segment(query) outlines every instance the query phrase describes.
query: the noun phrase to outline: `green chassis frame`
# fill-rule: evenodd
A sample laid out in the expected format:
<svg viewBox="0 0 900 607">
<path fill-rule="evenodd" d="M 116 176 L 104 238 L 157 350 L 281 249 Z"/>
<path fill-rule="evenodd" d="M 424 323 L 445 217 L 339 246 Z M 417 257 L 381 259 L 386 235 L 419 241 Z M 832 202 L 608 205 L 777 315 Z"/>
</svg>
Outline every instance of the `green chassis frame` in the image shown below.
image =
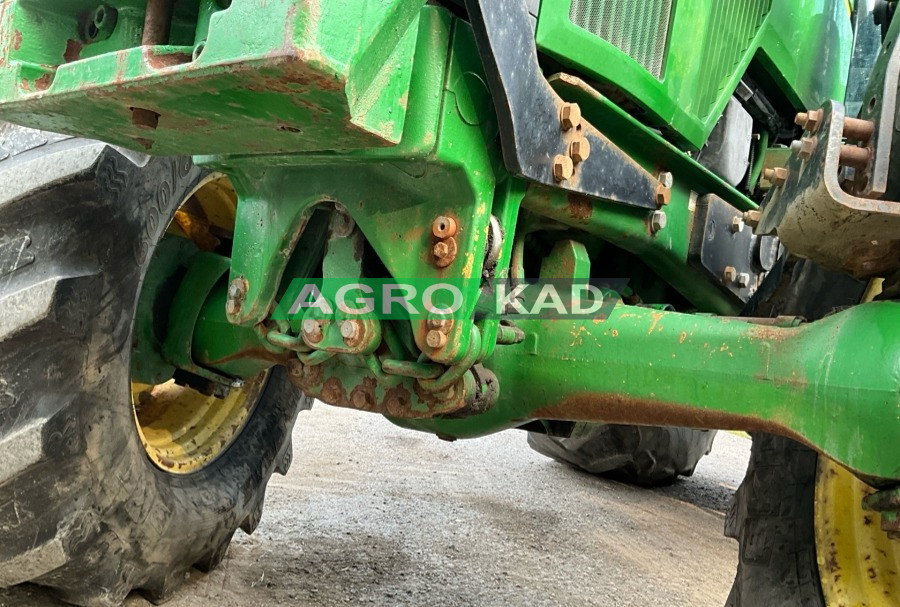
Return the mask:
<svg viewBox="0 0 900 607">
<path fill-rule="evenodd" d="M 505 172 L 497 140 L 497 123 L 470 27 L 442 8 L 408 0 L 368 3 L 361 19 L 353 0 L 338 0 L 310 12 L 291 0 L 234 0 L 226 11 L 216 0 L 198 2 L 196 13 L 175 13 L 168 45 L 140 46 L 141 2 L 117 1 L 119 25 L 73 49 L 92 3 L 71 0 L 51 9 L 33 0 L 0 3 L 0 117 L 42 128 L 75 133 L 161 154 L 198 154 L 197 163 L 229 174 L 240 199 L 231 259 L 199 254 L 180 258 L 197 280 L 185 281 L 174 299 L 180 308 L 159 351 L 136 353 L 136 373 L 163 375 L 176 366 L 223 384 L 284 362 L 304 389 L 328 402 L 379 411 L 402 425 L 450 437 L 478 436 L 538 419 L 590 420 L 772 431 L 794 436 L 881 487 L 900 481 L 897 435 L 900 352 L 900 304 L 865 304 L 817 322 L 796 327 L 759 326 L 731 318 L 739 310 L 727 293 L 687 263 L 694 201 L 711 192 L 744 211 L 756 205 L 577 78 L 557 77 L 551 82 L 563 99 L 580 103 L 586 117 L 647 170 L 675 173 L 665 228 L 653 231 L 648 212 L 518 181 Z M 637 256 L 701 315 L 619 305 L 606 320 L 527 320 L 516 331 L 492 318 L 476 319 L 473 313 L 481 291 L 484 257 L 492 216 L 504 233 L 497 257 L 497 276 L 502 279 L 521 262 L 524 218 L 544 217 Z M 271 314 L 289 279 L 311 269 L 308 261 L 325 245 L 325 277 L 360 277 L 362 243 L 366 240 L 390 276 L 462 283 L 466 313 L 447 330 L 446 344 L 429 345 L 430 321 L 414 318 L 405 328 L 366 319 L 364 347 L 348 348 L 332 338 L 338 319 L 315 317 L 327 334 L 320 347 L 298 337 L 299 324 L 273 321 Z M 718 114 L 672 116 L 659 98 L 647 105 L 682 134 L 682 144 L 701 144 Z M 458 257 L 444 268 L 434 266 L 431 226 L 436 217 L 456 218 Z M 544 262 L 544 269 L 592 275 L 580 238 L 566 239 Z M 561 1 L 544 3 L 538 35 L 541 45 L 590 71 L 574 50 L 562 46 L 548 11 Z M 798 102 L 834 93 L 843 59 L 829 67 L 830 85 L 792 89 Z M 338 202 L 327 244 L 305 227 Z M 753 47 L 760 47 L 775 24 L 764 27 Z M 391 356 L 372 353 L 382 338 Z M 798 71 L 781 73 L 784 79 L 802 81 Z M 711 108 L 720 107 L 726 95 L 710 100 Z M 349 228 L 338 235 L 341 216 Z"/>
</svg>

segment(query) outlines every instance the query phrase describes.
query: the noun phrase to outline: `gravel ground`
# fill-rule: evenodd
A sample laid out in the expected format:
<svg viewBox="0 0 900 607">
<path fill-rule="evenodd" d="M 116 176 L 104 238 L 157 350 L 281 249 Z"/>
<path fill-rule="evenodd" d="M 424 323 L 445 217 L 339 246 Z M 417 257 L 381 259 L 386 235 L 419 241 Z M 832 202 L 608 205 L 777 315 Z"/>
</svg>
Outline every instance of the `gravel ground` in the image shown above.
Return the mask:
<svg viewBox="0 0 900 607">
<path fill-rule="evenodd" d="M 436 606 L 565 605 L 722 607 L 730 588 L 737 557 L 736 543 L 722 536 L 725 509 L 746 468 L 750 440 L 719 432 L 712 454 L 702 461 L 693 477 L 661 490 L 646 490 L 584 474 L 540 456 L 527 447 L 524 432 L 512 431 L 483 439 L 450 443 L 395 427 L 378 416 L 320 406 L 302 415 L 294 434 L 294 464 L 287 477 L 273 476 L 262 523 L 252 537 L 238 532 L 221 569 L 207 576 L 194 571 L 168 607 L 241 606 L 330 606 L 351 604 Z M 57 606 L 40 588 L 24 586 L 0 592 L 0 605 Z M 129 607 L 150 605 L 135 594 L 125 603 Z"/>
</svg>

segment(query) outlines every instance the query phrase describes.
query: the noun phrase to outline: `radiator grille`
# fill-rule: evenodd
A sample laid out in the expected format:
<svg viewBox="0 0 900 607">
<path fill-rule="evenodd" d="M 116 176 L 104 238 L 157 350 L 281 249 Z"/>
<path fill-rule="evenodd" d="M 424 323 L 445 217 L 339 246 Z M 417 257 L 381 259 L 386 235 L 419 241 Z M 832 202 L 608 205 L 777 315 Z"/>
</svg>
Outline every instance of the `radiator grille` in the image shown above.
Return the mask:
<svg viewBox="0 0 900 607">
<path fill-rule="evenodd" d="M 627 54 L 655 77 L 660 79 L 664 68 L 673 0 L 573 0 L 570 9 L 570 20 L 576 25 L 607 41 Z"/>
</svg>

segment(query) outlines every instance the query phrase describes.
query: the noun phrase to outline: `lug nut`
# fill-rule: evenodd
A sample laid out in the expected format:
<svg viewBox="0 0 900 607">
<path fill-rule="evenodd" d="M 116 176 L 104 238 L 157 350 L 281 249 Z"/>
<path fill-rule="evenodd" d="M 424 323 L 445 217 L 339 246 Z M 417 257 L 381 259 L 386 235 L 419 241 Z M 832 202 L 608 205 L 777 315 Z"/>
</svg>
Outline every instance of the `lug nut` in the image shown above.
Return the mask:
<svg viewBox="0 0 900 607">
<path fill-rule="evenodd" d="M 566 181 L 572 177 L 574 173 L 574 164 L 572 160 L 569 156 L 561 155 L 556 155 L 553 161 L 553 173 L 554 179 L 558 182 Z"/>
<path fill-rule="evenodd" d="M 783 167 L 777 167 L 775 168 L 765 169 L 762 176 L 775 187 L 780 187 L 784 185 L 789 175 L 789 171 Z"/>
<path fill-rule="evenodd" d="M 732 218 L 730 226 L 732 233 L 740 233 L 744 227 L 744 222 L 741 216 L 736 216 Z"/>
<path fill-rule="evenodd" d="M 579 105 L 574 103 L 565 103 L 561 106 L 560 113 L 560 123 L 563 131 L 567 131 L 579 128 L 582 122 L 582 115 Z"/>
<path fill-rule="evenodd" d="M 795 123 L 802 128 L 811 133 L 815 133 L 818 129 L 823 119 L 823 110 L 821 109 L 811 111 L 798 113 L 795 118 Z"/>
<path fill-rule="evenodd" d="M 726 266 L 723 272 L 723 281 L 727 284 L 733 283 L 737 278 L 737 271 L 735 267 L 731 266 Z"/>
<path fill-rule="evenodd" d="M 454 218 L 446 216 L 440 216 L 433 221 L 432 232 L 436 238 L 447 238 L 455 236 L 458 231 L 458 223 Z"/>
<path fill-rule="evenodd" d="M 322 337 L 323 337 L 321 325 L 317 320 L 311 319 L 305 319 L 302 324 L 303 332 L 307 339 L 313 342 L 321 341 Z"/>
<path fill-rule="evenodd" d="M 439 349 L 444 347 L 448 341 L 448 336 L 440 330 L 430 330 L 426 337 L 426 342 L 428 346 L 434 349 Z"/>
<path fill-rule="evenodd" d="M 660 184 L 667 188 L 672 188 L 674 181 L 673 176 L 671 172 L 661 172 L 658 179 Z"/>
<path fill-rule="evenodd" d="M 569 155 L 574 163 L 575 165 L 585 161 L 589 158 L 591 150 L 589 141 L 585 137 L 580 137 L 571 142 L 569 149 Z"/>
<path fill-rule="evenodd" d="M 747 288 L 750 283 L 750 275 L 747 273 L 739 273 L 737 279 L 737 283 L 740 288 Z"/>
<path fill-rule="evenodd" d="M 756 228 L 759 224 L 761 217 L 761 212 L 757 210 L 752 210 L 744 212 L 742 217 L 744 224 L 752 228 Z"/>
<path fill-rule="evenodd" d="M 655 234 L 665 228 L 667 224 L 667 218 L 666 214 L 662 211 L 655 211 L 651 214 L 650 221 L 650 225 L 651 233 Z"/>
</svg>

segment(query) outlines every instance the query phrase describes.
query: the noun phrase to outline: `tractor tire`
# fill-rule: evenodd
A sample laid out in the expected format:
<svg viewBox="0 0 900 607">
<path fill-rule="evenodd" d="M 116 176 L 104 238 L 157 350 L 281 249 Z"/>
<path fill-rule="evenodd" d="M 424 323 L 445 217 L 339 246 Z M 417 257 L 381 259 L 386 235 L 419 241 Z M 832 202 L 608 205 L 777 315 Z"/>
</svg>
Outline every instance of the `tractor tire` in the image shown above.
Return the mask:
<svg viewBox="0 0 900 607">
<path fill-rule="evenodd" d="M 690 476 L 701 458 L 710 452 L 716 433 L 712 430 L 589 423 L 576 423 L 569 437 L 558 437 L 536 432 L 529 432 L 528 442 L 532 449 L 555 460 L 572 465 L 592 474 L 606 474 L 634 484 L 652 486 L 671 484 L 680 476 Z"/>
<path fill-rule="evenodd" d="M 215 460 L 192 474 L 170 474 L 151 463 L 137 430 L 130 386 L 132 327 L 140 286 L 156 246 L 175 211 L 204 174 L 187 158 L 153 158 L 92 141 L 60 136 L 0 123 L 0 458 L 0 588 L 30 582 L 54 589 L 62 600 L 84 606 L 118 606 L 133 589 L 157 603 L 165 600 L 179 587 L 192 565 L 208 571 L 220 562 L 237 527 L 252 533 L 260 519 L 266 484 L 273 471 L 286 472 L 291 456 L 291 430 L 298 412 L 312 403 L 288 382 L 284 368 L 272 369 L 240 433 Z"/>
<path fill-rule="evenodd" d="M 768 607 L 774 605 L 821 607 L 828 605 L 900 605 L 896 590 L 900 585 L 900 541 L 890 539 L 878 526 L 879 514 L 862 510 L 862 497 L 871 490 L 845 470 L 809 448 L 788 438 L 755 432 L 748 469 L 726 517 L 725 535 L 739 541 L 739 561 L 736 575 L 726 607 Z M 866 285 L 843 275 L 833 274 L 806 260 L 790 263 L 777 290 L 761 310 L 764 316 L 797 315 L 814 320 L 861 301 Z"/>
</svg>

